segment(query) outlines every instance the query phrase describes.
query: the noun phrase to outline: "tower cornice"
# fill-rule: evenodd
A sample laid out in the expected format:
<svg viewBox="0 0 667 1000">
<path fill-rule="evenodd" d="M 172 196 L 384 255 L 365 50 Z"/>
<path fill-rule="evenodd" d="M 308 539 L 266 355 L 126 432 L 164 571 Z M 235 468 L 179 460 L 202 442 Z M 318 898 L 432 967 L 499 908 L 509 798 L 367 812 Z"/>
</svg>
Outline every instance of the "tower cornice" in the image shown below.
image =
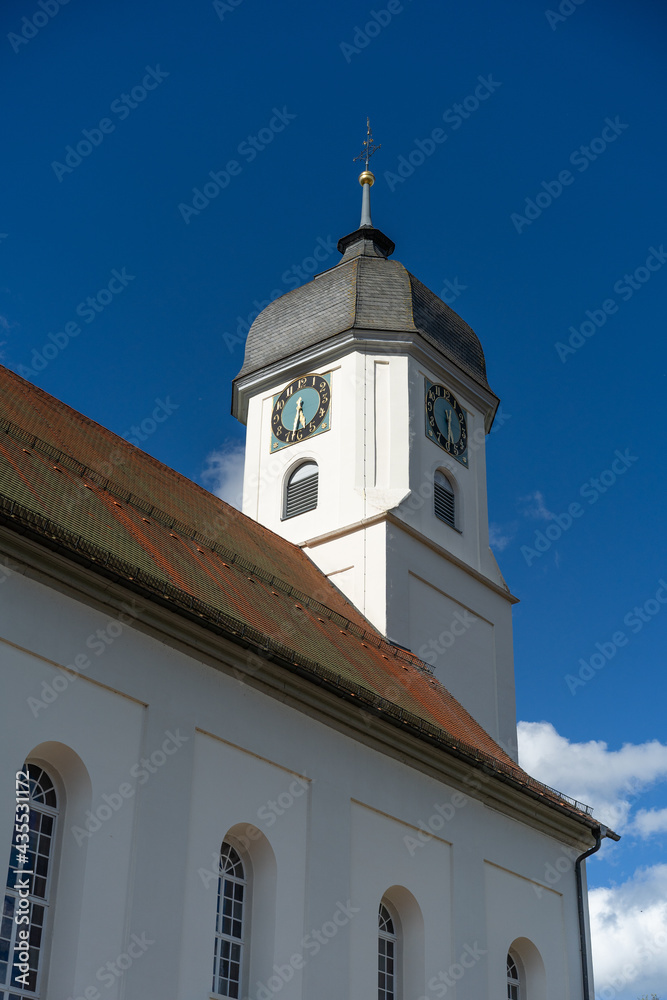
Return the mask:
<svg viewBox="0 0 667 1000">
<path fill-rule="evenodd" d="M 276 385 L 285 382 L 307 370 L 333 364 L 352 350 L 389 356 L 409 355 L 432 371 L 454 383 L 454 387 L 484 413 L 486 433 L 490 431 L 499 403 L 498 397 L 488 388 L 482 386 L 430 344 L 416 331 L 385 331 L 351 328 L 328 339 L 248 374 L 237 376 L 233 383 L 232 400 L 232 414 L 245 424 L 249 399 L 258 393 L 271 391 Z"/>
</svg>

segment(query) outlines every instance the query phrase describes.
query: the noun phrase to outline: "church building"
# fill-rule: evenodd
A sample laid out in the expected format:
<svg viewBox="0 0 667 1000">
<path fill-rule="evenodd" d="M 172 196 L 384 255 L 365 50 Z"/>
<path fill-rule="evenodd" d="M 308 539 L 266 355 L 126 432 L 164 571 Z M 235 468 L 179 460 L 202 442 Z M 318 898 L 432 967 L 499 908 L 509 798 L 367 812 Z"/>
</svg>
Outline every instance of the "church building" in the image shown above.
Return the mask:
<svg viewBox="0 0 667 1000">
<path fill-rule="evenodd" d="M 588 807 L 531 778 L 517 763 L 510 593 L 489 546 L 484 444 L 500 403 L 489 385 L 481 341 L 459 316 L 392 257 L 395 244 L 372 224 L 368 133 L 360 228 L 339 240 L 339 263 L 269 304 L 250 328 L 242 370 L 232 384 L 232 412 L 247 428 L 243 513 L 5 368 L 0 368 L 0 660 L 2 684 L 0 827 L 9 864 L 0 937 L 0 1000 L 440 1000 L 589 1000 L 593 995 L 584 858 L 615 834 L 596 821 Z"/>
</svg>

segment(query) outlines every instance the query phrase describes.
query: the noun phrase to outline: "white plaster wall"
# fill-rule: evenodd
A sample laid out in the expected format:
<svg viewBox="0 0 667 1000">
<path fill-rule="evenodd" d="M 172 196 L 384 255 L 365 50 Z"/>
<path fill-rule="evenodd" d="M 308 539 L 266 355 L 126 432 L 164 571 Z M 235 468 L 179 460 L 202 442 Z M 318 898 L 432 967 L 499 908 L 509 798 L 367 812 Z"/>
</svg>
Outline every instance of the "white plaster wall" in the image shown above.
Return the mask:
<svg viewBox="0 0 667 1000">
<path fill-rule="evenodd" d="M 434 665 L 439 679 L 513 757 L 516 753 L 511 607 L 492 587 L 505 586 L 489 546 L 486 486 L 485 435 L 488 407 L 449 365 L 429 368 L 407 354 L 365 354 L 354 350 L 333 366 L 315 369 L 321 373 L 331 369 L 331 430 L 270 455 L 272 399 L 287 382 L 249 400 L 244 512 L 296 543 L 310 542 L 305 551 L 371 622 L 384 634 Z M 448 385 L 468 414 L 468 467 L 452 458 L 425 434 L 424 397 L 425 378 Z M 316 510 L 281 521 L 283 490 L 291 471 L 305 459 L 314 459 L 319 465 L 319 496 Z M 456 492 L 457 530 L 434 517 L 432 481 L 438 468 L 448 471 Z M 465 631 L 451 648 L 444 649 L 441 639 L 459 608 L 475 615 L 478 625 Z M 358 523 L 389 509 L 411 530 L 404 532 L 392 525 Z M 438 550 L 444 550 L 483 577 L 468 576 Z"/>
<path fill-rule="evenodd" d="M 86 827 L 86 810 L 96 811 L 102 806 L 103 818 L 112 810 L 102 796 L 106 795 L 116 804 L 119 785 L 125 782 L 137 787 L 129 772 L 141 757 L 144 706 L 118 692 L 78 679 L 61 688 L 69 678 L 52 663 L 71 664 L 76 653 L 89 649 L 85 642 L 97 626 L 103 626 L 108 619 L 93 615 L 85 608 L 51 595 L 41 586 L 14 574 L 3 584 L 0 611 L 0 634 L 17 643 L 20 648 L 0 642 L 4 721 L 0 729 L 3 796 L 2 809 L 5 850 L 9 850 L 14 775 L 29 754 L 43 763 L 54 777 L 62 808 L 58 823 L 57 848 L 61 858 L 60 877 L 53 886 L 51 911 L 58 914 L 50 956 L 49 995 L 66 998 L 72 988 L 82 990 L 94 980 L 97 968 L 123 951 L 132 889 L 133 847 L 138 795 L 128 798 L 102 823 L 92 821 Z M 118 653 L 110 646 L 104 655 L 110 658 Z M 78 770 L 73 760 L 74 754 L 82 763 Z M 71 749 L 70 755 L 60 752 L 63 745 Z M 111 990 L 107 995 L 112 998 L 120 994 Z M 71 933 L 73 922 L 78 924 L 75 934 Z"/>
<path fill-rule="evenodd" d="M 195 736 L 195 757 L 190 809 L 185 894 L 181 956 L 181 996 L 187 996 L 189 990 L 204 997 L 211 988 L 211 930 L 215 925 L 217 887 L 216 864 L 223 838 L 234 827 L 239 851 L 250 874 L 251 896 L 256 897 L 263 891 L 262 880 L 272 883 L 267 907 L 255 906 L 249 918 L 251 929 L 249 980 L 255 991 L 272 977 L 274 963 L 285 965 L 303 936 L 303 901 L 305 897 L 309 788 L 308 778 L 199 731 Z M 292 973 L 290 989 L 300 990 L 302 969 Z"/>
<path fill-rule="evenodd" d="M 509 933 L 525 933 L 538 943 L 555 983 L 551 995 L 580 999 L 575 972 L 565 993 L 558 968 L 576 968 L 576 894 L 572 871 L 540 898 L 532 886 L 545 888 L 546 864 L 558 857 L 559 844 L 447 785 L 350 737 L 287 703 L 129 626 L 53 703 L 35 717 L 26 701 L 85 645 L 89 636 L 113 618 L 15 572 L 1 585 L 0 654 L 6 694 L 0 706 L 3 769 L 0 820 L 8 850 L 13 810 L 13 776 L 26 754 L 39 745 L 39 759 L 56 771 L 54 745 L 68 746 L 81 762 L 63 782 L 80 786 L 66 795 L 59 882 L 56 888 L 48 997 L 138 1000 L 156 996 L 185 1000 L 208 996 L 212 969 L 216 885 L 201 878 L 227 830 L 258 829 L 265 854 L 251 857 L 256 892 L 275 902 L 274 942 L 258 914 L 252 960 L 253 991 L 300 955 L 303 966 L 273 996 L 329 1000 L 366 995 L 373 985 L 377 907 L 384 891 L 405 889 L 424 919 L 423 956 L 412 963 L 406 998 L 438 997 L 437 985 L 469 947 L 482 952 L 457 986 L 456 1000 L 497 1000 L 497 961 Z M 82 807 L 95 809 L 103 793 L 114 794 L 136 763 L 160 750 L 167 732 L 175 733 L 181 744 L 83 846 L 75 851 L 70 828 Z M 132 934 L 145 935 L 150 945 L 109 988 L 95 977 L 98 969 L 124 952 Z M 308 788 L 278 815 L 269 804 L 288 791 L 296 775 L 307 779 Z M 531 892 L 535 897 L 529 924 L 523 915 Z M 406 932 L 417 926 L 406 902 Z M 495 874 L 501 868 L 508 872 L 509 888 Z M 543 901 L 558 893 L 558 907 Z M 528 890 L 510 888 L 529 879 Z M 366 719 L 370 738 L 376 723 Z M 86 805 L 86 774 L 91 805 Z"/>
<path fill-rule="evenodd" d="M 388 587 L 387 568 L 386 526 L 382 523 L 375 523 L 365 528 L 360 527 L 327 541 L 307 546 L 306 552 L 327 576 L 382 634 L 387 634 L 387 591 Z"/>
<path fill-rule="evenodd" d="M 438 678 L 484 728 L 516 759 L 516 717 L 511 606 L 505 598 L 419 540 L 392 526 L 388 526 L 387 565 L 388 590 L 387 605 L 387 626 L 394 640 L 404 645 L 433 665 Z M 479 621 L 457 636 L 454 643 L 445 648 L 456 612 L 463 618 L 470 613 Z"/>
<path fill-rule="evenodd" d="M 520 955 L 527 996 L 538 996 L 542 1000 L 567 1000 L 571 996 L 569 971 L 563 960 L 566 947 L 562 893 L 548 889 L 544 890 L 522 876 L 487 863 L 485 867 L 486 890 L 490 913 L 506 908 L 506 918 L 501 925 L 487 918 L 489 965 L 488 993 L 503 996 L 503 963 L 510 947 Z M 534 959 L 532 949 L 519 943 L 527 940 L 537 948 L 541 961 Z M 576 962 L 572 971 L 576 983 Z"/>
</svg>

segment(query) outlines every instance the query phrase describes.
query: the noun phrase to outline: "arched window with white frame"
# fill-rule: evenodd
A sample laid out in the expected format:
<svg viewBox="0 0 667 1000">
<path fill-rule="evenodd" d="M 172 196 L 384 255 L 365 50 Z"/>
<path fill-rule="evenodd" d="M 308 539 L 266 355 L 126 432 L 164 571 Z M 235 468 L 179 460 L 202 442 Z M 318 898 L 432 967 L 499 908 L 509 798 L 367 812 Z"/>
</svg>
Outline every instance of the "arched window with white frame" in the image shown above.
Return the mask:
<svg viewBox="0 0 667 1000">
<path fill-rule="evenodd" d="M 525 995 L 521 989 L 521 979 L 517 960 L 508 951 L 507 958 L 507 1000 L 525 1000 Z"/>
<path fill-rule="evenodd" d="M 283 505 L 283 519 L 287 519 L 317 508 L 318 500 L 318 488 L 319 472 L 317 463 L 311 459 L 302 463 L 290 474 L 286 484 Z"/>
<path fill-rule="evenodd" d="M 221 846 L 217 904 L 214 955 L 213 986 L 212 991 L 216 996 L 232 998 L 236 1000 L 242 996 L 248 918 L 248 883 L 245 865 L 237 850 L 225 840 Z"/>
<path fill-rule="evenodd" d="M 399 981 L 399 947 L 398 924 L 397 920 L 383 900 L 380 905 L 378 915 L 378 1000 L 400 1000 Z"/>
<path fill-rule="evenodd" d="M 453 484 L 446 474 L 442 470 L 437 470 L 434 475 L 434 489 L 433 493 L 434 513 L 437 518 L 453 528 L 457 528 L 456 492 Z"/>
<path fill-rule="evenodd" d="M 17 807 L 0 930 L 0 1000 L 38 1000 L 43 996 L 45 936 L 49 926 L 49 907 L 54 864 L 54 843 L 58 810 L 57 794 L 53 781 L 45 770 L 35 764 L 26 763 L 17 776 Z"/>
</svg>

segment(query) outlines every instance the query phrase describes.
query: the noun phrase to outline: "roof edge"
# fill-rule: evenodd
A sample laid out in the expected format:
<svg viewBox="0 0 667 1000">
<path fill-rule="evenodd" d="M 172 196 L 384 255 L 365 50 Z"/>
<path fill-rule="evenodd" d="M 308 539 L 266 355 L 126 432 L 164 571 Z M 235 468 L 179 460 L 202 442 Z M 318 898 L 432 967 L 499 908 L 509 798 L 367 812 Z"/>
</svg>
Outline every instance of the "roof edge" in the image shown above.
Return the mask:
<svg viewBox="0 0 667 1000">
<path fill-rule="evenodd" d="M 383 256 L 388 257 L 395 251 L 395 245 L 392 240 L 379 230 L 371 226 L 366 225 L 351 233 L 339 239 L 337 248 L 342 255 L 347 249 L 356 243 L 365 240 L 371 240 L 381 252 Z"/>
<path fill-rule="evenodd" d="M 312 661 L 219 610 L 140 569 L 132 567 L 93 543 L 85 542 L 56 523 L 12 501 L 0 496 L 0 525 L 126 588 L 212 632 L 221 635 L 244 648 L 251 648 L 257 656 L 309 679 L 385 721 L 494 777 L 590 829 L 598 828 L 601 824 L 593 818 L 591 808 L 534 779 L 518 768 L 475 748 L 435 725 L 394 704 L 376 693 L 343 677 L 316 661 Z"/>
</svg>

